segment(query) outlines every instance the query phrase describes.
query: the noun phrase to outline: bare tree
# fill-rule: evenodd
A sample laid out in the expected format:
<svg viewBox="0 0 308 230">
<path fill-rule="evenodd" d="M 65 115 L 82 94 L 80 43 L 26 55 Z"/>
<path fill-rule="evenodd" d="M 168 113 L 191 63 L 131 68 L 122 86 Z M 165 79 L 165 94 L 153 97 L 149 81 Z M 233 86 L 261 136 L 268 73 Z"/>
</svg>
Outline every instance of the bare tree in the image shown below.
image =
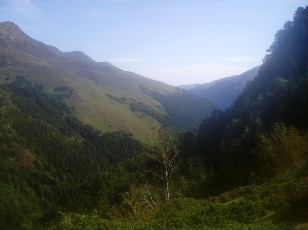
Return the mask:
<svg viewBox="0 0 308 230">
<path fill-rule="evenodd" d="M 148 156 L 150 160 L 148 166 L 147 172 L 149 172 L 163 182 L 165 187 L 165 196 L 166 202 L 170 200 L 171 193 L 170 184 L 172 177 L 176 171 L 179 165 L 180 161 L 179 156 L 179 152 L 175 138 L 163 131 L 159 131 L 157 136 L 155 145 L 147 148 L 146 152 L 146 156 Z"/>
</svg>

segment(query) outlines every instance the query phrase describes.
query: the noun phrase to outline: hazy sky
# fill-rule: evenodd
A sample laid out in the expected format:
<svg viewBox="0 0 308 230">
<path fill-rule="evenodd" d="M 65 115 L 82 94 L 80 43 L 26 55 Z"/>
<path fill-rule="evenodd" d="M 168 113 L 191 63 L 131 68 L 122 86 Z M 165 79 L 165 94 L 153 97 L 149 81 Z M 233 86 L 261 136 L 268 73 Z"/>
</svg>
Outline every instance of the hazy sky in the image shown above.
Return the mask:
<svg viewBox="0 0 308 230">
<path fill-rule="evenodd" d="M 286 21 L 292 20 L 294 12 L 298 6 L 307 6 L 307 0 L 163 0 L 0 0 L 0 21 L 11 21 L 17 24 L 30 36 L 47 44 L 53 45 L 63 51 L 81 50 L 97 61 L 107 61 L 123 69 L 127 70 L 174 85 L 198 83 L 204 83 L 220 78 L 242 73 L 247 70 L 262 63 L 262 60 L 273 40 L 277 30 L 281 29 Z"/>
</svg>

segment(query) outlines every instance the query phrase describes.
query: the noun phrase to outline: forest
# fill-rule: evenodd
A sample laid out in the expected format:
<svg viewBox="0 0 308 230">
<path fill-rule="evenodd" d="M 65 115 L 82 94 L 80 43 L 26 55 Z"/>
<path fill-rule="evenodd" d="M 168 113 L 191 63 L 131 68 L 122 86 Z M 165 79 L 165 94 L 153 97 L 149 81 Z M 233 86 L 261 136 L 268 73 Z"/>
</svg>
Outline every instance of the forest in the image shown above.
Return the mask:
<svg viewBox="0 0 308 230">
<path fill-rule="evenodd" d="M 216 110 L 195 129 L 187 132 L 174 131 L 170 128 L 157 130 L 152 146 L 133 139 L 132 134 L 124 132 L 103 133 L 79 121 L 74 115 L 74 108 L 68 107 L 65 101 L 74 92 L 68 88 L 58 88 L 51 92 L 40 85 L 21 76 L 9 76 L 0 87 L 0 215 L 0 229 L 179 229 L 308 229 L 308 223 L 308 20 L 308 7 L 297 9 L 292 22 L 286 22 L 283 28 L 278 31 L 255 79 L 251 81 L 229 109 Z M 140 103 L 130 104 L 132 110 L 142 111 L 159 120 L 170 121 Z M 169 114 L 176 113 L 181 107 L 178 101 L 158 94 L 154 97 L 165 103 L 174 103 Z M 179 116 L 178 120 L 187 119 Z"/>
</svg>

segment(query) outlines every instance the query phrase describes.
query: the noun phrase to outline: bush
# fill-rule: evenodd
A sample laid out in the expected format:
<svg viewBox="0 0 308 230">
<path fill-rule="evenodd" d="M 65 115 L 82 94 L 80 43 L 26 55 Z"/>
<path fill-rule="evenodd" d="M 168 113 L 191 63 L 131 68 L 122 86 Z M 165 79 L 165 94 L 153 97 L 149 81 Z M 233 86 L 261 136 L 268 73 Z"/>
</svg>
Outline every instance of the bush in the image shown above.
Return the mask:
<svg viewBox="0 0 308 230">
<path fill-rule="evenodd" d="M 252 150 L 258 161 L 259 172 L 258 174 L 264 179 L 273 177 L 274 176 L 285 171 L 293 168 L 304 160 L 304 154 L 306 150 L 307 144 L 304 140 L 304 137 L 300 135 L 299 131 L 292 126 L 288 127 L 281 123 L 277 123 L 272 126 L 272 130 L 268 133 L 259 135 L 258 147 Z"/>
</svg>

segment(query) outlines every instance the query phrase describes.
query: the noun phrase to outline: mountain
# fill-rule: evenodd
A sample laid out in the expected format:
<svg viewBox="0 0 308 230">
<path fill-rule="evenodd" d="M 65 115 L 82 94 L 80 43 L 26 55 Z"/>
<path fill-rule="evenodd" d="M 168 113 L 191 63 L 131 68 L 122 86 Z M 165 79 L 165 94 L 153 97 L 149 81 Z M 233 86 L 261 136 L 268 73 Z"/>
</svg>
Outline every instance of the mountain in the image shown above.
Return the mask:
<svg viewBox="0 0 308 230">
<path fill-rule="evenodd" d="M 180 88 L 187 90 L 194 95 L 204 98 L 210 99 L 218 108 L 223 109 L 230 107 L 237 96 L 239 96 L 242 91 L 246 85 L 248 81 L 252 81 L 258 72 L 259 67 L 255 67 L 241 74 L 225 78 L 220 79 L 209 83 L 203 84 L 180 86 Z"/>
<path fill-rule="evenodd" d="M 197 126 L 202 119 L 208 116 L 215 107 L 209 100 L 199 98 L 190 94 L 185 91 L 158 81 L 152 80 L 131 72 L 124 71 L 106 62 L 96 62 L 81 51 L 63 52 L 54 47 L 33 39 L 22 31 L 17 25 L 11 22 L 1 22 L 0 27 L 0 83 L 4 82 L 17 75 L 23 76 L 29 80 L 41 84 L 48 90 L 57 94 L 63 94 L 67 96 L 65 100 L 68 105 L 74 109 L 74 114 L 85 123 L 89 124 L 105 132 L 122 130 L 132 133 L 139 139 L 148 140 L 152 138 L 153 131 L 162 125 L 167 126 L 188 128 Z"/>
</svg>

